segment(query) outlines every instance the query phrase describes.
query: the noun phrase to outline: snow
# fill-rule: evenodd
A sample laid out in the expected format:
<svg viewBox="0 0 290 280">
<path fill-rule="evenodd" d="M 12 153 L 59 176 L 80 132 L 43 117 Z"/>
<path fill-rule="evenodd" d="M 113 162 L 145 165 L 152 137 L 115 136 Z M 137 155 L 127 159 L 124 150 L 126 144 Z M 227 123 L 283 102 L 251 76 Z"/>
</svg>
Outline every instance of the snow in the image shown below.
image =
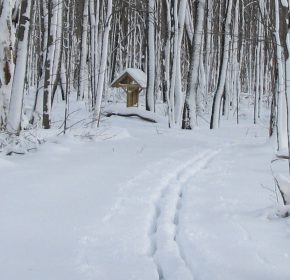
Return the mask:
<svg viewBox="0 0 290 280">
<path fill-rule="evenodd" d="M 281 0 L 281 2 L 282 6 L 287 7 L 288 7 L 288 0 Z"/>
<path fill-rule="evenodd" d="M 114 279 L 122 280 L 175 279 L 181 280 L 194 279 L 251 280 L 270 279 L 281 280 L 290 279 L 290 218 L 280 218 L 288 208 L 281 208 L 281 199 L 277 195 L 270 167 L 273 154 L 271 144 L 267 139 L 267 130 L 260 126 L 241 125 L 235 128 L 227 125 L 223 128 L 212 131 L 203 128 L 193 131 L 169 129 L 163 124 L 145 122 L 139 119 L 114 116 L 102 120 L 102 129 L 80 135 L 77 129 L 64 136 L 50 136 L 37 152 L 19 156 L 8 157 L 0 154 L 1 195 L 0 200 L 0 279 L 11 280 L 17 279 L 28 280 L 69 280 Z"/>
<path fill-rule="evenodd" d="M 118 76 L 111 84 L 113 84 L 118 80 L 124 75 L 127 73 L 135 80 L 135 82 L 139 84 L 143 89 L 146 88 L 147 84 L 147 76 L 142 70 L 135 68 L 127 68 L 119 75 Z"/>
</svg>

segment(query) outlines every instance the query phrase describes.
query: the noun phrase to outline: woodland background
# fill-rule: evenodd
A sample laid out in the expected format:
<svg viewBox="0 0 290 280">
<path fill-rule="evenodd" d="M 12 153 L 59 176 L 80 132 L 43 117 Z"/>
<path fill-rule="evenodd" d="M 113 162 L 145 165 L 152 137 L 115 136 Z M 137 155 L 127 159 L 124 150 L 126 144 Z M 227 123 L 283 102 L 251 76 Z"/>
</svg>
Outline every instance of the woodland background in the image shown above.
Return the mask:
<svg viewBox="0 0 290 280">
<path fill-rule="evenodd" d="M 192 129 L 198 126 L 197 118 L 205 113 L 210 116 L 210 128 L 219 128 L 221 115 L 239 122 L 239 107 L 241 98 L 249 98 L 253 115 L 252 122 L 257 123 L 266 104 L 266 110 L 270 110 L 269 134 L 275 136 L 280 150 L 288 148 L 288 103 L 289 87 L 287 66 L 289 62 L 288 43 L 289 10 L 287 1 L 239 0 L 198 0 L 164 0 L 160 1 L 120 0 L 0 0 L 0 23 L 1 29 L 0 52 L 0 130 L 11 135 L 19 135 L 22 130 L 40 127 L 48 130 L 51 126 L 52 110 L 58 93 L 64 102 L 63 110 L 64 132 L 70 103 L 85 100 L 93 123 L 99 123 L 103 104 L 112 99 L 109 89 L 110 83 L 124 69 L 128 67 L 141 69 L 147 73 L 146 110 L 156 111 L 156 104 L 165 104 L 169 127 Z M 26 96 L 33 100 L 33 106 L 26 110 L 24 100 Z M 28 121 L 24 122 L 24 114 Z"/>
</svg>

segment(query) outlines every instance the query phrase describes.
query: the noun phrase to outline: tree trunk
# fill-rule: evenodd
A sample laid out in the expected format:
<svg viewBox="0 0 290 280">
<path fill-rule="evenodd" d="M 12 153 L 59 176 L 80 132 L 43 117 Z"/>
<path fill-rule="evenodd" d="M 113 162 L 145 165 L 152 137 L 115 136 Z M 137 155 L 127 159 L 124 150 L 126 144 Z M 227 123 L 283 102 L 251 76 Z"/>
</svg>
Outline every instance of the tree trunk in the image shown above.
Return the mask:
<svg viewBox="0 0 290 280">
<path fill-rule="evenodd" d="M 112 0 L 108 0 L 107 5 L 105 23 L 102 41 L 101 56 L 100 66 L 100 70 L 98 79 L 98 83 L 96 95 L 96 99 L 94 111 L 94 120 L 99 124 L 100 119 L 100 115 L 101 105 L 103 93 L 105 77 L 107 66 L 108 45 L 109 41 L 109 34 L 111 25 L 112 11 Z"/>
<path fill-rule="evenodd" d="M 21 129 L 21 122 L 23 102 L 25 79 L 26 68 L 28 49 L 29 21 L 29 19 L 31 12 L 31 5 L 34 0 L 22 0 L 21 4 L 19 25 L 16 37 L 17 41 L 16 46 L 16 57 L 15 64 L 14 77 L 12 85 L 11 97 L 9 107 L 7 122 L 7 131 L 12 134 L 19 134 Z"/>
<path fill-rule="evenodd" d="M 196 25 L 194 33 L 193 45 L 192 49 L 191 58 L 190 68 L 188 76 L 188 81 L 186 95 L 184 110 L 183 116 L 183 120 L 182 129 L 192 129 L 197 126 L 196 105 L 197 91 L 198 87 L 200 55 L 202 55 L 202 49 L 201 51 L 202 41 L 203 25 L 204 21 L 205 5 L 205 0 L 199 0 L 198 5 Z"/>
<path fill-rule="evenodd" d="M 155 111 L 155 56 L 155 0 L 147 0 L 147 22 L 148 30 L 147 37 L 148 35 L 147 42 L 147 55 L 148 59 L 147 68 L 147 80 L 146 103 L 146 110 L 151 111 Z"/>
<path fill-rule="evenodd" d="M 211 118 L 210 127 L 211 129 L 218 128 L 219 126 L 220 116 L 221 102 L 224 91 L 225 84 L 229 57 L 229 49 L 231 37 L 230 36 L 230 27 L 232 16 L 232 1 L 234 0 L 228 0 L 227 10 L 225 23 L 224 24 L 224 41 L 222 57 L 222 62 L 219 74 L 218 83 L 217 89 L 214 95 Z"/>
</svg>

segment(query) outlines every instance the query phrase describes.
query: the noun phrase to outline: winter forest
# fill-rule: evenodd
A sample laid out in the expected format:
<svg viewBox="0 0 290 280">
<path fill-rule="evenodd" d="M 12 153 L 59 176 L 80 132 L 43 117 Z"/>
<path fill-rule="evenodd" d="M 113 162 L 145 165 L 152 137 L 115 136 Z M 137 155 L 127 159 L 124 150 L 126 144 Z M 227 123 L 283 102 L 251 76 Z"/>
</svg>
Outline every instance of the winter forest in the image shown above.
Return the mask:
<svg viewBox="0 0 290 280">
<path fill-rule="evenodd" d="M 290 88 L 287 84 L 288 40 L 288 22 L 289 14 L 287 1 L 248 1 L 236 0 L 214 1 L 172 1 L 168 0 L 160 1 L 96 1 L 83 0 L 25 1 L 2 0 L 0 5 L 1 27 L 1 130 L 11 134 L 19 135 L 22 130 L 38 127 L 50 130 L 53 111 L 53 107 L 58 95 L 64 101 L 63 118 L 67 118 L 69 103 L 73 99 L 86 101 L 88 111 L 92 113 L 92 122 L 98 123 L 102 113 L 102 103 L 110 101 L 111 97 L 108 86 L 124 68 L 138 68 L 147 73 L 146 110 L 155 112 L 157 104 L 165 104 L 169 127 L 192 129 L 198 126 L 197 117 L 206 111 L 210 116 L 210 129 L 219 128 L 221 115 L 233 118 L 239 123 L 239 110 L 241 94 L 251 99 L 253 115 L 251 122 L 257 123 L 261 115 L 262 103 L 266 103 L 271 111 L 271 120 L 269 124 L 269 134 L 277 133 L 278 149 L 286 148 L 287 144 L 287 94 Z M 30 98 L 29 113 L 25 107 L 25 98 Z"/>
<path fill-rule="evenodd" d="M 214 279 L 233 280 L 290 280 L 290 0 L 0 0 L 0 241 L 0 278 L 4 280 L 89 279 L 200 280 Z"/>
</svg>

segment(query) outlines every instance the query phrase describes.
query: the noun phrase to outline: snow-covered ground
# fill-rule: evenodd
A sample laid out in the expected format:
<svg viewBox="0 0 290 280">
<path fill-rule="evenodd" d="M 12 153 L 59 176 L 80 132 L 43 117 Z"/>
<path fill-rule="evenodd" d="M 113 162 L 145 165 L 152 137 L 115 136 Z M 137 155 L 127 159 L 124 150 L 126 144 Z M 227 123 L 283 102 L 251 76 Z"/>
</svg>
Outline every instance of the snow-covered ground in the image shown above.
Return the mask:
<svg viewBox="0 0 290 280">
<path fill-rule="evenodd" d="M 213 131 L 201 129 L 190 131 L 170 130 L 159 124 L 148 123 L 136 118 L 124 118 L 113 116 L 104 121 L 97 137 L 82 137 L 70 135 L 52 137 L 34 153 L 23 156 L 0 156 L 0 280 L 128 280 L 132 279 L 145 280 L 185 280 L 189 279 L 204 280 L 290 280 L 290 218 L 281 219 L 275 216 L 275 211 L 281 202 L 272 177 L 270 167 L 273 151 L 267 137 L 267 130 L 260 126 L 227 127 Z"/>
</svg>

